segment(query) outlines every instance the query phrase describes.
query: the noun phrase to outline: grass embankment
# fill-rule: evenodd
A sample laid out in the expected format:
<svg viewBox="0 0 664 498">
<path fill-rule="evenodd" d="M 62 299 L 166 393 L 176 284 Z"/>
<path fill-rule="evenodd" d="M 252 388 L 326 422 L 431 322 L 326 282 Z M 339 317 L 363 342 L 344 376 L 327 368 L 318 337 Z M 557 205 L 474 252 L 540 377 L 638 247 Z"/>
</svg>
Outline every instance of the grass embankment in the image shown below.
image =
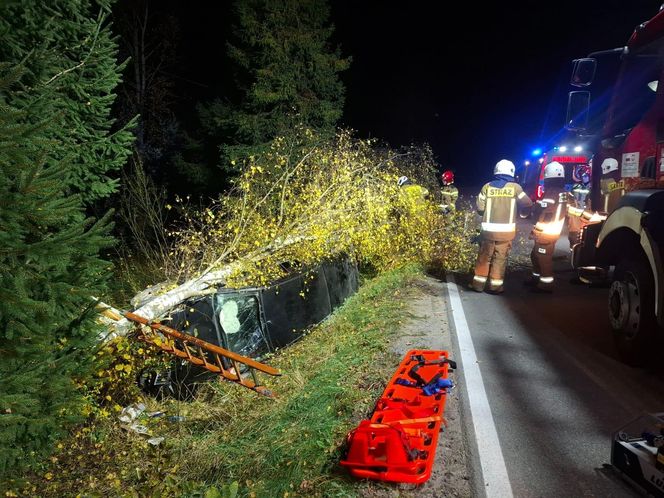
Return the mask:
<svg viewBox="0 0 664 498">
<path fill-rule="evenodd" d="M 270 385 L 279 396 L 276 401 L 262 400 L 259 404 L 250 393 L 241 393 L 234 402 L 224 404 L 233 407 L 234 415 L 224 420 L 207 420 L 212 425 L 202 434 L 194 431 L 182 441 L 188 449 L 182 470 L 185 475 L 195 480 L 216 481 L 237 480 L 259 496 L 281 496 L 294 493 L 351 494 L 353 485 L 338 468 L 340 447 L 349 429 L 370 411 L 398 362 L 396 358 L 386 358 L 390 338 L 403 314 L 404 302 L 401 298 L 405 280 L 416 272 L 413 266 L 378 277 L 369 283 L 326 323 L 272 362 L 283 371 L 284 376 Z"/>
<path fill-rule="evenodd" d="M 282 351 L 267 362 L 283 371 L 283 377 L 263 379 L 278 397 L 273 400 L 259 397 L 254 393 L 225 383 L 209 385 L 193 403 L 147 401 L 151 410 L 164 410 L 186 416 L 183 423 L 169 422 L 167 417 L 139 420 L 155 435 L 164 436 L 166 440 L 157 447 L 149 446 L 144 436 L 122 430 L 113 417 L 79 435 L 87 444 L 65 445 L 46 475 L 30 483 L 31 491 L 40 496 L 68 496 L 79 492 L 84 496 L 229 496 L 229 490 L 237 485 L 241 496 L 272 497 L 297 496 L 354 496 L 358 482 L 352 480 L 338 464 L 347 432 L 369 413 L 400 359 L 389 352 L 389 343 L 404 316 L 404 293 L 409 281 L 420 272 L 417 266 L 406 267 L 383 274 L 369 281 L 324 323 L 317 327 L 298 343 Z M 95 450 L 90 454 L 65 454 L 71 446 Z"/>
</svg>

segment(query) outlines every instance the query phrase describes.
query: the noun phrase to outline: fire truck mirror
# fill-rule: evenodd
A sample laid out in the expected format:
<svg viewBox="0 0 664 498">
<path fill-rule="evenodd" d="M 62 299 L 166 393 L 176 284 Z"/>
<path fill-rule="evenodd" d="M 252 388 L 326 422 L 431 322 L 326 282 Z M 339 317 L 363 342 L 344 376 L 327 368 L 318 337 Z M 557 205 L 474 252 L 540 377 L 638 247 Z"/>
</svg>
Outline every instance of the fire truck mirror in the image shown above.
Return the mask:
<svg viewBox="0 0 664 498">
<path fill-rule="evenodd" d="M 590 92 L 586 91 L 573 91 L 569 93 L 568 100 L 566 123 L 566 128 L 571 131 L 586 131 L 587 125 L 590 101 Z"/>
<path fill-rule="evenodd" d="M 622 145 L 627 136 L 627 130 L 626 132 L 610 137 L 601 140 L 601 144 L 603 148 L 609 149 L 613 149 L 618 147 Z"/>
<path fill-rule="evenodd" d="M 570 85 L 578 87 L 588 87 L 593 81 L 596 69 L 597 63 L 596 59 L 590 58 L 582 58 L 574 61 L 574 63 Z"/>
</svg>

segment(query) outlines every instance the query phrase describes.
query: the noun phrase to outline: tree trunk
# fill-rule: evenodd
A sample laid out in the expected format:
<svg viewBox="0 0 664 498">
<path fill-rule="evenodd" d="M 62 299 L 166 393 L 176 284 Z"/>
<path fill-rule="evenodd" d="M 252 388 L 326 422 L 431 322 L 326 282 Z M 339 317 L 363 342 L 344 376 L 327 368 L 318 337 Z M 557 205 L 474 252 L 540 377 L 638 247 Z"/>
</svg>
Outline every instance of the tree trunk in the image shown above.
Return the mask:
<svg viewBox="0 0 664 498">
<path fill-rule="evenodd" d="M 153 320 L 165 315 L 173 308 L 185 301 L 191 298 L 213 293 L 221 286 L 225 284 L 226 280 L 236 267 L 241 263 L 238 261 L 225 266 L 221 269 L 205 273 L 199 277 L 188 281 L 169 291 L 156 297 L 132 312 L 135 314 L 141 316 L 149 320 Z M 118 321 L 108 321 L 111 331 L 109 339 L 119 335 L 125 335 L 133 328 L 133 323 L 123 318 Z"/>
</svg>

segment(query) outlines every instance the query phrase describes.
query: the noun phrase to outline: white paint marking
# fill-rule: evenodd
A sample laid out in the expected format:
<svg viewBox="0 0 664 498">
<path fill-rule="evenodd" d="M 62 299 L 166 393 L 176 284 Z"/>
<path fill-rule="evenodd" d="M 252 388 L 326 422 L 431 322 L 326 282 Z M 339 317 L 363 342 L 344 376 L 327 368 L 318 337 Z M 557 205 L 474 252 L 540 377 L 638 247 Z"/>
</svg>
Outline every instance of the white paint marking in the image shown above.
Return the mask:
<svg viewBox="0 0 664 498">
<path fill-rule="evenodd" d="M 470 408 L 470 413 L 475 434 L 486 495 L 490 497 L 512 498 L 513 494 L 496 429 L 485 389 L 467 321 L 463 309 L 457 286 L 453 276 L 449 275 L 447 285 L 459 350 L 465 383 L 465 390 L 468 396 Z"/>
</svg>

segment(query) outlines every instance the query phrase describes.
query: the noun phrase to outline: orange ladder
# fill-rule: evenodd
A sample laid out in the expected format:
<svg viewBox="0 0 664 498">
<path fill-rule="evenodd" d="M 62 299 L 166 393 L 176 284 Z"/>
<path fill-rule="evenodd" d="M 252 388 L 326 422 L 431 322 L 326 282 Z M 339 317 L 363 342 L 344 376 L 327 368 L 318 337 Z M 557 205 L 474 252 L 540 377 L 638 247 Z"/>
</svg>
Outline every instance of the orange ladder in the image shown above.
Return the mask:
<svg viewBox="0 0 664 498">
<path fill-rule="evenodd" d="M 138 332 L 137 339 L 156 346 L 164 352 L 186 360 L 195 365 L 218 375 L 222 378 L 269 397 L 273 397 L 273 393 L 258 382 L 256 370 L 272 376 L 280 376 L 282 372 L 270 366 L 184 333 L 130 312 L 120 312 L 120 316 L 107 308 L 101 314 L 118 321 L 122 316 L 135 324 Z M 243 368 L 248 369 L 250 378 L 242 374 Z M 229 368 L 225 367 L 226 362 L 231 364 Z"/>
</svg>

